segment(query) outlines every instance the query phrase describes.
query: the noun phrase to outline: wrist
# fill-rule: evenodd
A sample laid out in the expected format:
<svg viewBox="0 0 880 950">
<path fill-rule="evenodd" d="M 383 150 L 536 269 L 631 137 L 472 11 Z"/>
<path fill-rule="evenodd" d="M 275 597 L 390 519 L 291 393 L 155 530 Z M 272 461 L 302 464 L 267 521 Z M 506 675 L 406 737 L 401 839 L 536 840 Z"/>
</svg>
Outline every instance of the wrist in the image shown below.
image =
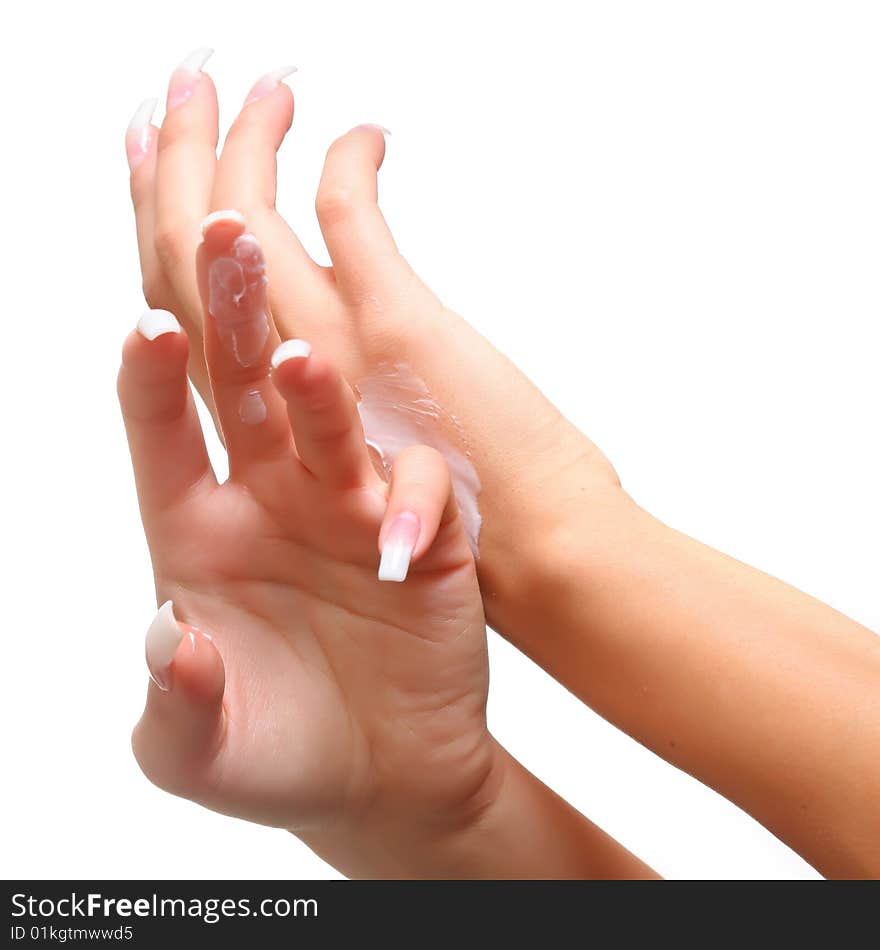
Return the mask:
<svg viewBox="0 0 880 950">
<path fill-rule="evenodd" d="M 518 488 L 515 498 L 507 502 L 509 513 L 497 513 L 482 538 L 478 566 L 488 625 L 529 653 L 532 638 L 545 636 L 548 617 L 560 603 L 560 597 L 568 594 L 572 585 L 580 589 L 613 556 L 621 532 L 635 517 L 648 517 L 622 488 L 613 470 L 598 450 L 578 433 L 582 441 L 580 457 Z"/>
<path fill-rule="evenodd" d="M 298 835 L 314 851 L 351 878 L 508 879 L 655 878 L 655 872 L 544 785 L 492 738 L 492 766 L 479 790 L 460 808 L 443 815 L 405 814 L 401 808 L 392 809 L 395 818 L 384 821 L 342 822 L 332 830 Z"/>
<path fill-rule="evenodd" d="M 492 854 L 482 854 L 475 850 L 474 842 L 488 816 L 495 814 L 508 787 L 507 776 L 509 755 L 487 732 L 486 768 L 478 783 L 443 802 L 424 802 L 404 791 L 385 794 L 364 807 L 357 808 L 315 827 L 292 829 L 292 833 L 330 864 L 350 878 L 367 879 L 469 878 L 499 876 L 499 868 L 490 869 Z"/>
</svg>

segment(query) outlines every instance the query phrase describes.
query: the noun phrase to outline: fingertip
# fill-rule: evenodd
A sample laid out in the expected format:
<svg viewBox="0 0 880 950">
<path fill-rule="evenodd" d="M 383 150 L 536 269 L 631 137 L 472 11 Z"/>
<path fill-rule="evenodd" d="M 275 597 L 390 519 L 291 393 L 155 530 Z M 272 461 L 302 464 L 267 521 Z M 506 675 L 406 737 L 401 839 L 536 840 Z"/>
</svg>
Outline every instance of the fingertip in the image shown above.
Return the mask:
<svg viewBox="0 0 880 950">
<path fill-rule="evenodd" d="M 362 123 L 351 129 L 344 138 L 352 137 L 364 140 L 376 166 L 377 170 L 381 168 L 386 153 L 387 137 L 391 135 L 390 130 L 383 126 L 375 123 Z"/>
<path fill-rule="evenodd" d="M 423 444 L 405 448 L 393 462 L 388 505 L 379 534 L 379 548 L 383 555 L 385 546 L 399 536 L 411 543 L 411 560 L 415 562 L 421 559 L 433 545 L 443 521 L 452 521 L 457 513 L 448 466 L 441 453 L 432 447 Z M 418 524 L 418 532 L 413 534 L 412 523 Z"/>
<path fill-rule="evenodd" d="M 210 637 L 196 628 L 174 620 L 171 602 L 166 602 L 156 615 L 147 637 L 148 666 L 151 678 L 144 712 L 132 734 L 132 746 L 137 761 L 148 778 L 159 787 L 180 794 L 188 795 L 196 791 L 205 773 L 205 767 L 220 750 L 224 734 L 225 720 L 223 701 L 225 686 L 225 672 L 222 659 Z M 159 668 L 163 652 L 172 649 L 171 659 Z"/>
<path fill-rule="evenodd" d="M 141 315 L 134 330 L 129 333 L 124 342 L 122 352 L 122 369 L 141 375 L 177 375 L 182 364 L 185 368 L 188 357 L 189 346 L 187 336 L 173 314 L 164 310 L 149 310 Z"/>
<path fill-rule="evenodd" d="M 197 628 L 180 623 L 181 633 L 181 640 L 174 654 L 171 666 L 171 688 L 194 705 L 211 708 L 219 706 L 223 698 L 225 687 L 225 668 L 219 652 L 211 637 Z"/>
<path fill-rule="evenodd" d="M 223 245 L 230 244 L 246 231 L 246 221 L 244 215 L 236 209 L 228 208 L 213 211 L 202 220 L 200 227 L 202 237 L 204 242 L 216 245 Z"/>
<path fill-rule="evenodd" d="M 170 333 L 181 334 L 181 326 L 173 314 L 166 310 L 160 309 L 152 309 L 143 313 L 139 319 L 136 328 L 137 332 L 147 340 L 152 342 L 158 337 Z"/>
<path fill-rule="evenodd" d="M 281 342 L 271 356 L 272 379 L 282 395 L 301 389 L 308 380 L 314 380 L 322 371 L 322 366 L 326 369 L 327 364 L 316 355 L 307 341 L 299 339 L 292 339 Z"/>
<path fill-rule="evenodd" d="M 241 121 L 250 120 L 272 123 L 275 134 L 283 136 L 289 129 L 293 120 L 295 109 L 295 98 L 292 88 L 281 80 L 297 71 L 294 66 L 284 70 L 268 74 L 260 79 L 249 93 L 242 107 Z"/>
</svg>

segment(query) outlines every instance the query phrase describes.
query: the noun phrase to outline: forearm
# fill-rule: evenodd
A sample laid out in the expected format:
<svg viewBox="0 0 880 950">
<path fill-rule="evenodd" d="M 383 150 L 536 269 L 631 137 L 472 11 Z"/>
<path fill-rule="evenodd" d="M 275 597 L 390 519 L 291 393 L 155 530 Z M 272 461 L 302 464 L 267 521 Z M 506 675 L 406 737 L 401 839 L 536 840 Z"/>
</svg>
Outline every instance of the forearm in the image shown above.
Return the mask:
<svg viewBox="0 0 880 950">
<path fill-rule="evenodd" d="M 657 878 L 656 873 L 544 785 L 501 747 L 496 746 L 495 764 L 485 786 L 461 817 L 427 816 L 410 820 L 403 808 L 384 820 L 346 822 L 331 830 L 298 832 L 298 836 L 314 851 L 351 878 L 514 879 L 578 879 Z"/>
<path fill-rule="evenodd" d="M 568 497 L 565 524 L 558 520 L 536 556 L 492 601 L 492 624 L 598 712 L 650 748 L 740 805 L 828 876 L 877 876 L 880 866 L 880 638 L 834 610 L 772 578 L 673 531 L 634 505 L 622 492 L 609 491 L 587 504 Z"/>
</svg>

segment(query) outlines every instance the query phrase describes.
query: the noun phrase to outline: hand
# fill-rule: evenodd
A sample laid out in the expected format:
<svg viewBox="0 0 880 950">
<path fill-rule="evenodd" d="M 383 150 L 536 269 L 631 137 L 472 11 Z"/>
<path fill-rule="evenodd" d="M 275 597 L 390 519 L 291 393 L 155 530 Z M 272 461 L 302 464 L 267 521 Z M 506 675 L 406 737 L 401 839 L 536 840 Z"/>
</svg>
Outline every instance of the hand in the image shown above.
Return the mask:
<svg viewBox="0 0 880 950">
<path fill-rule="evenodd" d="M 480 812 L 497 750 L 486 728 L 487 660 L 485 629 L 475 570 L 442 458 L 433 450 L 416 446 L 397 458 L 390 487 L 376 474 L 366 451 L 353 393 L 329 358 L 298 341 L 280 342 L 265 311 L 263 263 L 258 244 L 228 219 L 208 230 L 200 260 L 201 278 L 216 316 L 205 325 L 208 372 L 229 454 L 231 478 L 220 486 L 212 473 L 186 375 L 189 342 L 170 314 L 149 312 L 125 343 L 119 390 L 160 602 L 166 602 L 148 637 L 148 656 L 154 680 L 132 742 L 140 766 L 157 785 L 221 812 L 319 837 L 327 829 L 352 828 L 352 841 L 376 826 L 443 835 Z M 384 575 L 400 581 L 413 560 L 404 584 L 377 580 L 379 540 Z"/>
<path fill-rule="evenodd" d="M 515 367 L 459 317 L 447 310 L 413 272 L 399 252 L 377 205 L 377 173 L 385 153 L 385 138 L 379 127 L 359 126 L 337 140 L 329 150 L 316 202 L 318 217 L 332 261 L 331 269 L 318 266 L 274 208 L 276 189 L 276 152 L 292 122 L 293 98 L 289 88 L 271 75 L 258 83 L 229 132 L 219 160 L 214 152 L 218 137 L 216 92 L 208 75 L 179 69 L 172 79 L 169 111 L 158 131 L 142 115 L 128 136 L 133 164 L 132 183 L 145 292 L 150 306 L 174 309 L 194 341 L 202 335 L 201 310 L 192 265 L 202 219 L 210 210 L 232 208 L 242 211 L 267 252 L 271 309 L 282 336 L 305 336 L 333 360 L 352 384 L 392 361 L 413 370 L 451 417 L 457 419 L 483 487 L 479 501 L 483 520 L 478 563 L 490 621 L 505 630 L 504 603 L 527 588 L 535 537 L 548 537 L 570 504 L 620 493 L 617 477 L 602 453 L 575 429 Z M 189 363 L 191 376 L 210 406 L 212 397 L 198 346 Z M 508 557 L 512 546 L 519 550 L 518 558 Z M 181 102 L 181 87 L 190 91 Z"/>
</svg>

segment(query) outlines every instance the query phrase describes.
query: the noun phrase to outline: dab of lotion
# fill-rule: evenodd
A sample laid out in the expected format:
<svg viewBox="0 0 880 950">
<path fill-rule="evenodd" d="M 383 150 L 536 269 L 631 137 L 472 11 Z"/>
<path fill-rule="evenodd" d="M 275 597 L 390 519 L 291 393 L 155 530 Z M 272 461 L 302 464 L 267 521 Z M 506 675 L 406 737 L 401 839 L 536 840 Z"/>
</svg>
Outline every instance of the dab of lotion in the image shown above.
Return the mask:
<svg viewBox="0 0 880 950">
<path fill-rule="evenodd" d="M 404 448 L 419 444 L 431 446 L 443 455 L 449 468 L 467 539 L 473 552 L 477 555 L 481 518 L 477 499 L 481 489 L 480 480 L 470 460 L 462 430 L 456 419 L 437 403 L 422 380 L 401 363 L 380 366 L 375 374 L 358 382 L 355 388 L 359 397 L 358 408 L 367 443 L 378 453 L 387 476 L 396 457 Z"/>
<path fill-rule="evenodd" d="M 267 414 L 267 408 L 261 394 L 257 389 L 243 393 L 239 405 L 239 416 L 241 421 L 248 425 L 257 425 L 265 421 Z"/>
</svg>

